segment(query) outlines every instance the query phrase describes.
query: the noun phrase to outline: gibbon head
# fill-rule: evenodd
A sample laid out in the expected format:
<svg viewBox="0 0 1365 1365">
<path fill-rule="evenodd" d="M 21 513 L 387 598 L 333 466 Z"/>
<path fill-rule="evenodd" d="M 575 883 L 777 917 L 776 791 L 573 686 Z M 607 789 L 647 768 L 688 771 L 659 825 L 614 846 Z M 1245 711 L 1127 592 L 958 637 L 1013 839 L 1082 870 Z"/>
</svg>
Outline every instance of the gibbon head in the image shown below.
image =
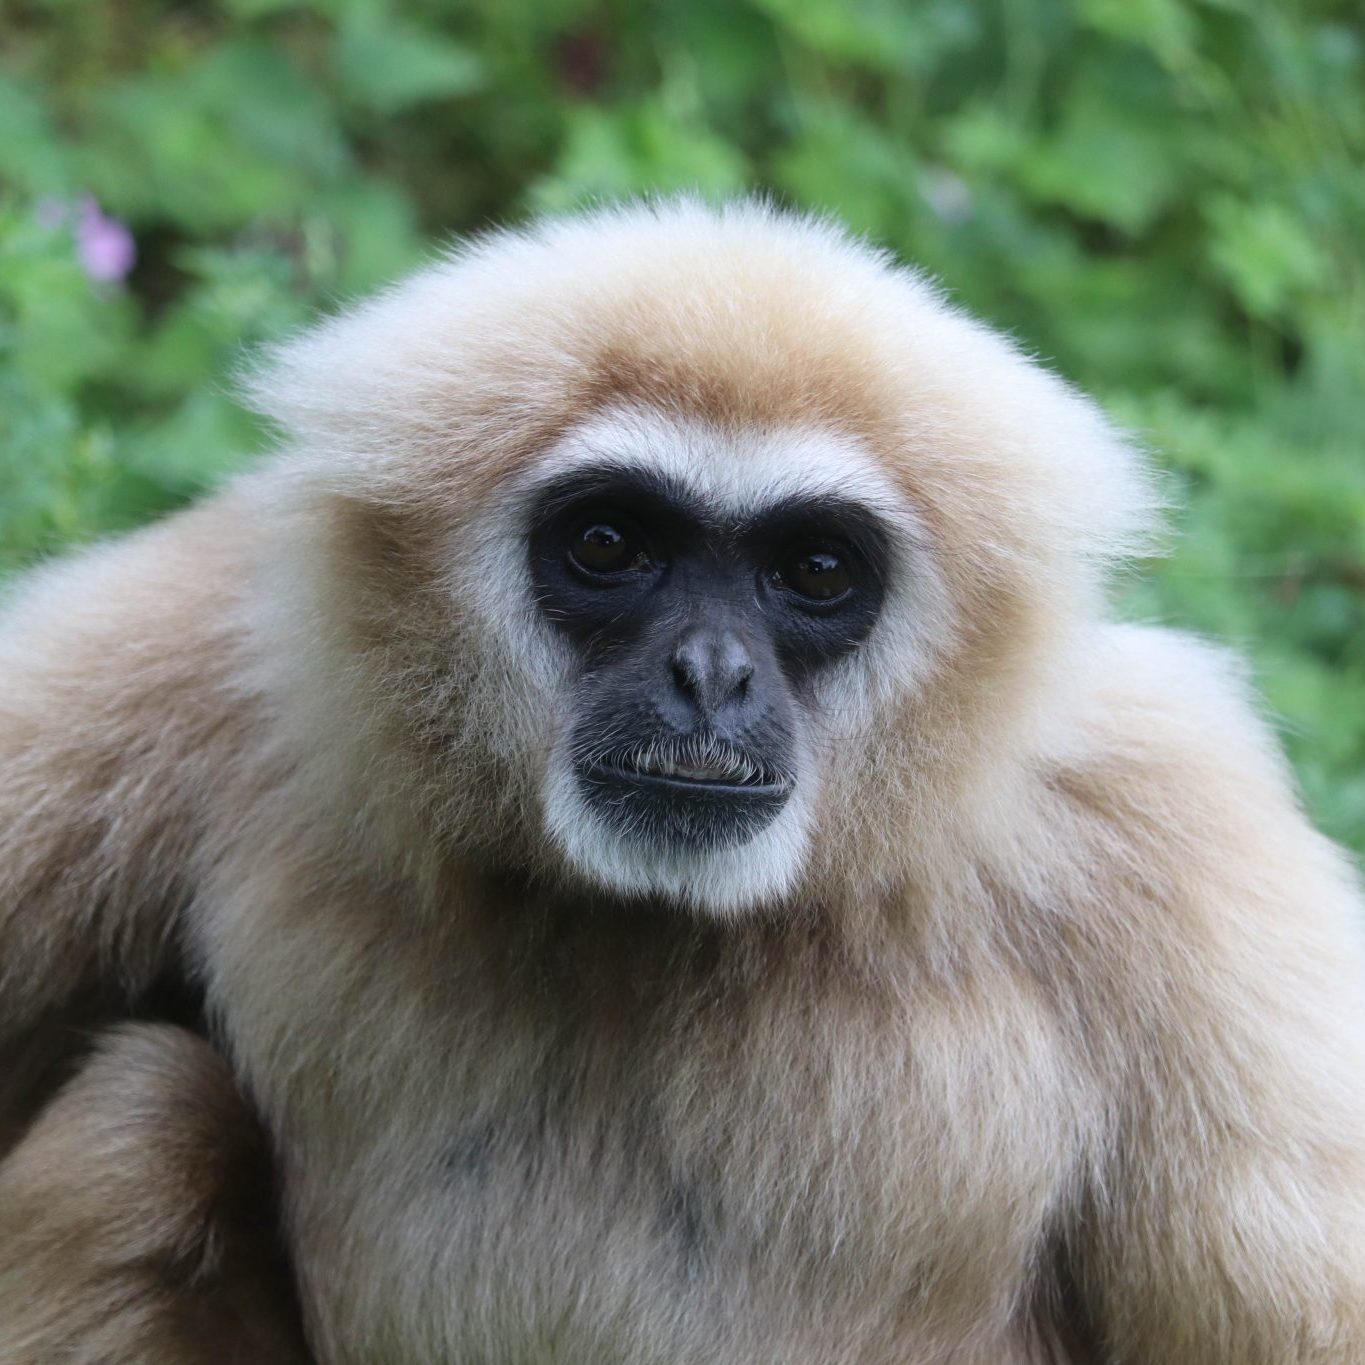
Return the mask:
<svg viewBox="0 0 1365 1365">
<path fill-rule="evenodd" d="M 286 429 L 291 445 L 262 483 L 279 513 L 262 593 L 274 604 L 266 643 L 283 723 L 344 817 L 411 852 L 414 842 L 630 898 L 661 899 L 715 915 L 892 886 L 943 823 L 1007 798 L 1010 775 L 1054 740 L 1099 605 L 1104 567 L 1148 528 L 1150 500 L 1139 463 L 1086 400 L 949 304 L 933 286 L 827 223 L 747 202 L 719 210 L 687 201 L 598 212 L 484 238 L 278 351 L 251 384 L 258 406 Z"/>
</svg>

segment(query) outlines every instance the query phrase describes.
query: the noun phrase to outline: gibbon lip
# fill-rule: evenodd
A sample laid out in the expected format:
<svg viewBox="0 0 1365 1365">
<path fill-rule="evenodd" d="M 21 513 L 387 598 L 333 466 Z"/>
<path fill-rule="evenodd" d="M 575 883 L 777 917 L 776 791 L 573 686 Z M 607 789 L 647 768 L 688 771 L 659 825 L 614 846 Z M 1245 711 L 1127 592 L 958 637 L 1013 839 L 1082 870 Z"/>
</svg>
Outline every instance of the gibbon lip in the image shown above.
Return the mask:
<svg viewBox="0 0 1365 1365">
<path fill-rule="evenodd" d="M 675 760 L 659 759 L 644 763 L 624 757 L 611 761 L 604 761 L 594 764 L 592 771 L 600 777 L 619 782 L 628 782 L 681 793 L 710 793 L 746 796 L 778 796 L 786 793 L 790 784 L 772 773 L 760 770 L 755 777 L 742 777 L 717 766 L 690 764 Z"/>
</svg>

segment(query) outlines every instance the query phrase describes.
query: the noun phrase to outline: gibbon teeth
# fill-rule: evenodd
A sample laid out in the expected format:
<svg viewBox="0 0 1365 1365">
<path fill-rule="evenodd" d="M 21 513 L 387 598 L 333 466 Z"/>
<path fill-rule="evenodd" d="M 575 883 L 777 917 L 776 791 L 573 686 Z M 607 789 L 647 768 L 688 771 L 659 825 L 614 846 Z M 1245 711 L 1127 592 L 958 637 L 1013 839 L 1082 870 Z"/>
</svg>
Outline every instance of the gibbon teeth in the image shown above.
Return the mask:
<svg viewBox="0 0 1365 1365">
<path fill-rule="evenodd" d="M 696 767 L 664 760 L 658 769 L 666 775 L 692 779 L 704 779 L 729 775 L 726 771 L 718 768 Z"/>
<path fill-rule="evenodd" d="M 634 765 L 638 771 L 656 775 L 687 780 L 739 783 L 752 780 L 754 776 L 752 765 L 739 759 L 719 760 L 713 763 L 684 762 L 656 754 L 646 754 L 638 757 Z"/>
</svg>

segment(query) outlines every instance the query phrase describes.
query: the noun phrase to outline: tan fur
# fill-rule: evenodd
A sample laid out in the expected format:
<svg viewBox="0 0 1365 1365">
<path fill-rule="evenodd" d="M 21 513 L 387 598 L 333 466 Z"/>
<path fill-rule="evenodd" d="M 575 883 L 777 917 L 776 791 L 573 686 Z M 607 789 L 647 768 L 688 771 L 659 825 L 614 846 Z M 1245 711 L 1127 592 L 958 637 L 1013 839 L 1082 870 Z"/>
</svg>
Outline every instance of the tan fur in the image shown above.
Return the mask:
<svg viewBox="0 0 1365 1365">
<path fill-rule="evenodd" d="M 222 1061 L 204 1042 L 171 1027 L 125 1026 L 109 1036 L 0 1167 L 0 1357 L 4 1365 L 217 1365 L 232 1358 L 258 1365 L 301 1365 L 309 1359 L 296 1328 L 281 1256 L 273 1249 L 264 1147 Z"/>
<path fill-rule="evenodd" d="M 1168 633 L 1104 623 L 1104 572 L 1152 528 L 1151 496 L 1139 461 L 1088 403 L 908 275 L 829 228 L 744 205 L 721 211 L 684 204 L 590 216 L 489 239 L 285 348 L 254 388 L 288 436 L 278 460 L 189 515 L 39 576 L 5 620 L 0 669 L 0 1046 L 17 1046 L 43 1020 L 188 961 L 204 977 L 220 1031 L 278 1152 L 288 1240 L 314 1351 L 323 1362 L 742 1362 L 998 1365 L 1058 1354 L 1125 1365 L 1347 1365 L 1365 1359 L 1365 1098 L 1359 891 L 1343 858 L 1305 824 L 1280 758 L 1229 664 L 1210 648 Z M 631 459 L 673 459 L 699 480 L 742 478 L 791 442 L 793 480 L 819 461 L 900 508 L 899 587 L 866 647 L 820 686 L 801 789 L 810 813 L 791 890 L 741 905 L 714 887 L 647 905 L 580 876 L 546 820 L 571 664 L 528 602 L 514 514 L 525 488 L 589 430 Z M 55 1303 L 79 1297 L 80 1273 L 53 1287 Z"/>
</svg>

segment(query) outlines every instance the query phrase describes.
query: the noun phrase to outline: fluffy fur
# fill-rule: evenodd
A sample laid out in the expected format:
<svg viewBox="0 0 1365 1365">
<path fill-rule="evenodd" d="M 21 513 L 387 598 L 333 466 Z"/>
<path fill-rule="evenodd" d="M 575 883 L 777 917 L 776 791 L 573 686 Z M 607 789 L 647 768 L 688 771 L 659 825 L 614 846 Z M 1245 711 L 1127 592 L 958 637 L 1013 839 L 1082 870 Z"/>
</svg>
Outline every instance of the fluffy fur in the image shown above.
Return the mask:
<svg viewBox="0 0 1365 1365">
<path fill-rule="evenodd" d="M 40 573 L 18 594 L 0 636 L 0 1049 L 31 1060 L 6 1107 L 17 1126 L 47 1092 L 37 1046 L 67 1021 L 107 1018 L 166 976 L 202 981 L 216 1031 L 271 1138 L 311 1347 L 323 1362 L 732 1361 L 997 1365 L 1047 1357 L 1125 1365 L 1347 1365 L 1365 1358 L 1365 1098 L 1359 893 L 1344 859 L 1304 822 L 1280 757 L 1228 661 L 1196 641 L 1104 622 L 1104 573 L 1151 532 L 1153 498 L 1138 457 L 1087 401 L 909 274 L 830 226 L 746 204 L 719 211 L 686 203 L 595 214 L 483 240 L 281 349 L 253 382 L 256 401 L 285 432 L 280 457 L 187 515 Z M 665 469 L 717 504 L 741 508 L 788 491 L 851 490 L 894 519 L 895 581 L 872 637 L 823 679 L 809 710 L 796 801 L 751 849 L 670 861 L 596 831 L 567 784 L 563 742 L 572 660 L 531 601 L 519 519 L 534 488 L 584 456 Z M 80 1086 L 60 1098 L 0 1169 L 0 1188 L 52 1189 L 22 1155 L 81 1119 Z M 102 1154 L 148 1201 L 180 1197 L 140 1150 Z M 39 1247 L 67 1236 L 57 1192 L 13 1205 Z M 78 1305 L 101 1292 L 83 1254 L 50 1275 L 52 1303 Z M 73 1235 L 102 1255 L 118 1205 Z M 0 1361 L 40 1359 L 26 1350 L 0 1310 Z"/>
<path fill-rule="evenodd" d="M 125 1026 L 110 1033 L 0 1167 L 0 1361 L 66 1365 L 219 1365 L 230 1358 L 262 1365 L 304 1365 L 310 1359 L 298 1328 L 288 1272 L 274 1233 L 265 1147 L 222 1059 L 203 1041 L 170 1026 Z"/>
</svg>

